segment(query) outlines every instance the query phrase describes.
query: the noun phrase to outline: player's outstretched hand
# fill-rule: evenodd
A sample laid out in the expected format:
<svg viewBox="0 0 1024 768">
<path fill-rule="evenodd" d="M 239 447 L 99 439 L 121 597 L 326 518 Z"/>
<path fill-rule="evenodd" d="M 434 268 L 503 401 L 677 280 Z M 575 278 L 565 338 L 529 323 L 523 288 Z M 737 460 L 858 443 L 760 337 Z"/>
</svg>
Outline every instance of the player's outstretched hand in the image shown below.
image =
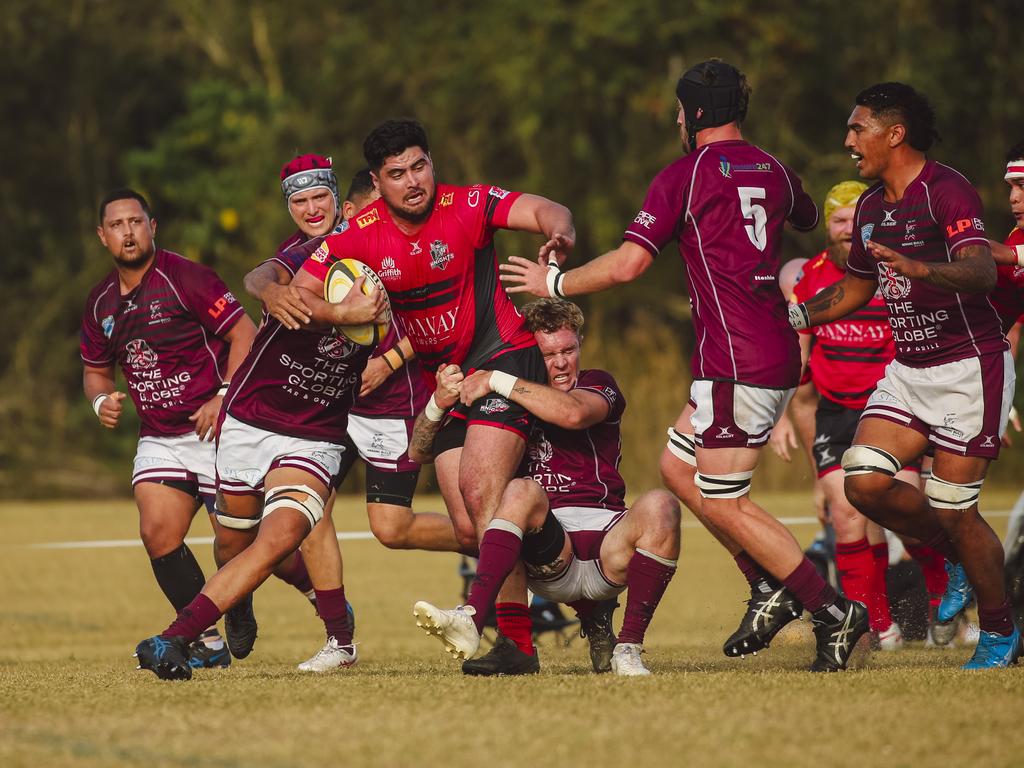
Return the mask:
<svg viewBox="0 0 1024 768">
<path fill-rule="evenodd" d="M 335 305 L 335 312 L 334 325 L 359 325 L 374 322 L 383 322 L 387 320 L 387 306 L 383 292 L 375 291 L 369 296 L 363 293 L 363 285 L 366 279 L 362 274 L 354 282 L 343 300 Z"/>
<path fill-rule="evenodd" d="M 787 462 L 790 462 L 792 458 L 790 452 L 791 449 L 799 449 L 799 444 L 797 440 L 795 429 L 791 420 L 785 414 L 779 421 L 773 429 L 769 442 L 772 449 L 778 456 Z"/>
<path fill-rule="evenodd" d="M 867 249 L 874 258 L 887 264 L 895 273 L 911 278 L 921 278 L 927 276 L 928 272 L 927 267 L 920 262 L 906 257 L 901 254 L 874 241 L 869 240 L 866 244 Z"/>
<path fill-rule="evenodd" d="M 189 418 L 195 425 L 195 432 L 201 441 L 211 441 L 215 440 L 216 426 L 224 396 L 215 395 L 192 414 Z"/>
<path fill-rule="evenodd" d="M 369 394 L 379 387 L 388 377 L 393 371 L 382 357 L 374 357 L 369 360 L 362 374 L 361 385 L 359 396 L 361 398 Z"/>
<path fill-rule="evenodd" d="M 110 429 L 116 428 L 122 413 L 122 407 L 121 403 L 127 395 L 123 392 L 115 391 L 102 400 L 99 408 L 98 415 L 101 424 Z"/>
<path fill-rule="evenodd" d="M 487 370 L 477 370 L 464 379 L 460 388 L 460 399 L 463 404 L 468 406 L 478 399 L 492 392 L 493 390 L 490 384 L 491 371 Z"/>
<path fill-rule="evenodd" d="M 539 248 L 537 262 L 540 266 L 547 266 L 553 259 L 560 266 L 564 263 L 575 244 L 575 239 L 573 235 L 557 233 Z"/>
<path fill-rule="evenodd" d="M 436 375 L 437 387 L 434 394 L 434 399 L 437 406 L 445 410 L 449 409 L 459 402 L 459 394 L 461 385 L 465 377 L 458 365 L 446 363 L 439 366 Z"/>
<path fill-rule="evenodd" d="M 291 330 L 295 330 L 309 323 L 312 317 L 312 312 L 303 300 L 298 289 L 290 285 L 281 285 L 277 283 L 269 283 L 263 291 L 262 298 L 268 312 L 271 316 L 280 321 L 283 326 Z"/>
<path fill-rule="evenodd" d="M 510 294 L 519 293 L 529 293 L 540 298 L 546 298 L 552 296 L 547 286 L 547 278 L 550 267 L 545 263 L 537 263 L 519 256 L 508 256 L 508 264 L 499 264 L 500 274 L 500 279 L 504 285 L 506 292 Z"/>
</svg>

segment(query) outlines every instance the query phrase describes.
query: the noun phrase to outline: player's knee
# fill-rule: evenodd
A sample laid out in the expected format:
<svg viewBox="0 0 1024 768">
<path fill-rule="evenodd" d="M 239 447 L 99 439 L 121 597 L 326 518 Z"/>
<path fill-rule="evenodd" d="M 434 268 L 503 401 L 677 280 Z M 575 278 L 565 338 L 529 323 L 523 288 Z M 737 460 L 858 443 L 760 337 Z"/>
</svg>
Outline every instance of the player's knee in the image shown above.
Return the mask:
<svg viewBox="0 0 1024 768">
<path fill-rule="evenodd" d="M 549 507 L 548 497 L 544 490 L 536 481 L 526 478 L 517 478 L 510 481 L 502 497 L 502 501 L 496 516 L 512 521 L 524 529 L 537 527 L 543 524 L 546 518 Z"/>
<path fill-rule="evenodd" d="M 467 520 L 453 520 L 453 525 L 456 538 L 460 548 L 466 551 L 475 550 L 479 544 L 476 530 L 471 521 Z"/>
<path fill-rule="evenodd" d="M 170 530 L 167 525 L 157 520 L 142 518 L 140 522 L 140 537 L 148 555 L 151 559 L 165 555 L 180 547 L 184 539 L 178 532 Z"/>
<path fill-rule="evenodd" d="M 678 500 L 668 492 L 660 490 L 653 490 L 645 493 L 637 499 L 631 510 L 640 513 L 641 519 L 645 528 L 663 534 L 679 533 L 681 520 L 681 512 Z"/>
<path fill-rule="evenodd" d="M 847 498 L 852 505 L 860 510 L 873 505 L 881 495 L 885 494 L 893 485 L 895 475 L 902 469 L 902 465 L 893 455 L 877 447 L 864 445 L 853 445 L 843 453 L 841 463 L 844 473 L 844 490 Z"/>
<path fill-rule="evenodd" d="M 408 509 L 408 514 L 404 515 L 395 514 L 371 516 L 370 521 L 371 532 L 383 546 L 393 549 L 408 549 L 408 532 L 412 523 L 412 511 Z"/>
<path fill-rule="evenodd" d="M 925 484 L 924 491 L 932 508 L 938 510 L 948 510 L 953 512 L 962 513 L 977 505 L 983 480 L 967 483 L 956 483 L 942 479 L 933 472 Z"/>
</svg>

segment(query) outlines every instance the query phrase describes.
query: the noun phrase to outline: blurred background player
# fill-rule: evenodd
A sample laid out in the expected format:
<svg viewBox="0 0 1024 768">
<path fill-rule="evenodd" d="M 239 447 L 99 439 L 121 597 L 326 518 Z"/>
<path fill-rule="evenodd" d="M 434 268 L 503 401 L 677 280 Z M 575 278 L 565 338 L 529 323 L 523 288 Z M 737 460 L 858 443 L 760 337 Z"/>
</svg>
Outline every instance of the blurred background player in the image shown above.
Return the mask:
<svg viewBox="0 0 1024 768">
<path fill-rule="evenodd" d="M 215 470 L 215 431 L 226 387 L 250 347 L 256 328 L 232 294 L 212 269 L 155 246 L 157 224 L 144 197 L 130 188 L 110 192 L 99 206 L 98 238 L 114 258 L 114 269 L 90 292 L 82 319 L 81 354 L 84 364 L 83 387 L 102 425 L 113 430 L 119 424 L 125 394 L 115 389 L 115 364 L 121 368 L 141 423 L 132 482 L 140 517 L 140 533 L 158 584 L 175 610 L 181 610 L 196 596 L 206 578 L 184 539 L 195 514 L 204 502 L 212 516 Z M 230 657 L 214 625 L 189 650 L 189 663 L 197 667 L 229 666 Z"/>
<path fill-rule="evenodd" d="M 981 203 L 976 191 L 960 173 L 925 157 L 937 136 L 932 108 L 924 97 L 907 84 L 887 82 L 871 86 L 857 95 L 845 142 L 862 177 L 880 180 L 859 201 L 854 223 L 855 234 L 844 277 L 803 304 L 790 306 L 790 321 L 796 329 L 839 320 L 868 303 L 879 288 L 887 303 L 897 354 L 868 400 L 852 446 L 843 457 L 847 497 L 865 515 L 895 532 L 914 537 L 959 565 L 974 588 L 979 608 L 980 641 L 965 669 L 1007 667 L 1021 655 L 1021 635 L 1013 622 L 1004 586 L 1002 546 L 978 509 L 979 494 L 990 461 L 997 458 L 1012 399 L 1015 373 L 998 315 L 987 297 L 996 284 L 996 269 L 984 229 Z M 933 448 L 933 465 L 923 493 L 916 487 L 896 479 L 895 473 Z M 947 596 L 958 586 L 951 571 Z M 944 597 L 936 618 L 946 619 Z"/>
<path fill-rule="evenodd" d="M 346 449 L 343 444 L 349 411 L 355 399 L 371 348 L 355 344 L 334 330 L 336 326 L 378 321 L 386 310 L 384 294 L 363 295 L 360 276 L 342 301 L 331 305 L 312 295 L 304 299 L 330 319 L 329 325 L 289 331 L 266 314 L 251 348 L 224 398 L 226 415 L 220 427 L 217 456 L 217 545 L 223 565 L 165 631 L 138 644 L 136 651 L 141 668 L 150 669 L 162 679 L 190 679 L 191 671 L 183 661 L 183 650 L 204 624 L 241 605 L 246 623 L 227 621 L 229 650 L 240 659 L 248 655 L 257 636 L 251 608 L 251 592 L 291 557 L 325 515 L 325 505 Z M 343 586 L 316 590 L 317 609 L 328 633 L 327 647 L 334 667 L 352 666 L 357 659 Z M 308 255 L 299 246 L 274 259 L 282 268 L 297 272 Z M 319 652 L 309 663 L 325 662 Z"/>
<path fill-rule="evenodd" d="M 534 338 L 498 281 L 493 239 L 498 228 L 540 233 L 545 239 L 537 258 L 563 260 L 576 241 L 571 213 L 565 207 L 544 198 L 485 185 L 464 186 L 437 185 L 426 133 L 420 124 L 411 120 L 389 120 L 376 127 L 364 141 L 364 155 L 381 198 L 355 217 L 352 227 L 326 238 L 292 283 L 297 287 L 321 295 L 329 265 L 346 256 L 362 260 L 378 274 L 388 289 L 392 307 L 426 370 L 449 363 L 468 369 L 486 367 L 502 371 L 510 379 L 545 380 L 545 369 Z M 434 452 L 438 481 L 462 548 L 477 547 L 510 479 L 517 473 L 534 417 L 508 399 L 508 391 L 465 407 L 459 405 L 440 433 Z M 513 571 L 498 619 L 499 629 L 525 653 L 533 654 L 532 623 L 526 603 L 525 574 L 520 566 Z"/>
<path fill-rule="evenodd" d="M 590 643 L 592 666 L 597 673 L 610 670 L 621 675 L 649 675 L 641 659 L 645 631 L 676 568 L 680 542 L 679 504 L 665 491 L 650 491 L 640 496 L 628 511 L 625 505 L 625 485 L 617 469 L 621 459 L 620 425 L 626 402 L 612 375 L 597 369 L 580 370 L 580 331 L 585 319 L 577 306 L 561 299 L 540 299 L 522 308 L 529 329 L 535 334 L 547 368 L 548 385 L 516 381 L 510 398 L 539 418 L 528 447 L 526 477 L 511 481 L 495 516 L 488 525 L 488 546 L 481 549 L 479 564 L 466 606 L 445 611 L 425 602 L 417 603 L 417 615 L 426 629 L 466 658 L 462 670 L 468 674 L 502 674 L 532 660 L 501 635 L 490 652 L 477 660 L 471 658 L 479 642 L 479 633 L 471 615 L 487 613 L 504 578 L 520 558 L 525 561 L 530 589 L 550 600 L 567 603 L 576 610 Z M 493 372 L 482 368 L 462 379 L 461 372 L 439 376 L 455 383 L 463 403 L 494 393 Z M 616 640 L 610 625 L 615 597 L 626 588 L 628 593 L 622 630 Z M 435 422 L 420 419 L 414 445 L 431 446 Z M 454 398 L 441 399 L 448 386 L 438 386 L 438 405 L 454 405 Z"/>
<path fill-rule="evenodd" d="M 744 141 L 739 127 L 745 118 L 750 92 L 745 76 L 726 62 L 711 60 L 689 69 L 678 82 L 679 124 L 685 156 L 663 169 L 652 182 L 642 209 L 627 229 L 621 247 L 564 274 L 555 265 L 546 269 L 514 256 L 502 268 L 511 291 L 560 296 L 588 293 L 633 280 L 648 268 L 663 246 L 677 239 L 688 277 L 696 338 L 690 401 L 672 430 L 662 465 L 664 481 L 730 552 L 751 585 L 752 595 L 740 626 L 723 648 L 728 656 L 761 650 L 784 624 L 799 615 L 801 605 L 813 614 L 818 649 L 811 671 L 843 670 L 858 639 L 868 628 L 867 611 L 861 604 L 841 598 L 822 578 L 786 527 L 749 499 L 750 483 L 760 452 L 800 377 L 800 348 L 786 320 L 786 302 L 777 283 L 782 229 L 786 221 L 803 232 L 816 227 L 817 211 L 795 174 L 770 154 Z"/>
</svg>

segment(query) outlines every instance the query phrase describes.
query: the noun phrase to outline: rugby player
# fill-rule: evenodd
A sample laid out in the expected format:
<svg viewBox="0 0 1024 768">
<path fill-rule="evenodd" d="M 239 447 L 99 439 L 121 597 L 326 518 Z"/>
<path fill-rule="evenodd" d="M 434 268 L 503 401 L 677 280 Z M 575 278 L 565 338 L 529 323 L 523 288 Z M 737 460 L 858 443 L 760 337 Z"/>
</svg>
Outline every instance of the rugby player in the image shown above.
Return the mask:
<svg viewBox="0 0 1024 768">
<path fill-rule="evenodd" d="M 360 277 L 343 301 L 331 305 L 312 295 L 303 298 L 313 311 L 328 319 L 328 326 L 311 326 L 291 333 L 266 313 L 252 346 L 225 396 L 225 415 L 219 431 L 217 459 L 217 546 L 233 555 L 163 633 L 140 642 L 135 650 L 141 668 L 152 670 L 160 679 L 188 679 L 192 676 L 182 651 L 203 626 L 239 605 L 251 617 L 251 595 L 281 561 L 295 551 L 324 516 L 326 502 L 346 448 L 343 443 L 349 411 L 360 387 L 360 375 L 373 349 L 355 344 L 334 331 L 334 327 L 382 320 L 386 311 L 383 294 L 363 295 Z M 316 594 L 318 611 L 326 626 L 338 666 L 351 666 L 357 659 L 343 588 Z M 242 659 L 250 652 L 255 638 L 255 621 L 236 634 L 229 625 L 228 640 L 233 655 Z M 300 245 L 275 259 L 293 274 L 307 258 Z"/>
<path fill-rule="evenodd" d="M 393 331 L 374 352 L 363 373 L 361 394 L 351 409 L 341 466 L 336 474 L 336 488 L 360 456 L 367 463 L 367 511 L 372 533 L 387 547 L 455 551 L 460 549 L 451 520 L 444 514 L 412 512 L 412 500 L 419 474 L 419 465 L 409 459 L 407 451 L 415 416 L 430 395 L 410 347 L 400 346 Z M 340 209 L 336 204 L 337 184 L 329 158 L 305 154 L 289 162 L 282 171 L 282 187 L 291 215 L 305 241 L 297 244 L 298 234 L 285 241 L 286 252 L 260 265 L 246 276 L 246 289 L 264 303 L 269 315 L 300 328 L 309 321 L 309 311 L 298 290 L 289 284 L 292 276 L 286 256 L 301 246 L 306 256 L 322 242 L 324 220 L 331 225 L 330 231 L 342 231 L 351 216 L 378 198 L 367 169 L 355 174 Z M 336 494 L 332 491 L 321 522 L 303 542 L 302 549 L 317 595 L 332 604 L 344 604 L 342 559 L 331 514 Z M 325 646 L 312 658 L 298 666 L 302 671 L 325 671 L 350 664 L 345 644 L 339 645 L 333 629 L 328 627 Z"/>
<path fill-rule="evenodd" d="M 846 498 L 840 460 L 852 444 L 860 414 L 887 364 L 894 358 L 895 349 L 884 300 L 877 293 L 866 305 L 842 321 L 801 331 L 802 356 L 808 363 L 813 385 L 820 396 L 812 444 L 815 467 L 824 491 L 829 517 L 836 534 L 836 565 L 844 595 L 868 606 L 870 627 L 881 650 L 896 650 L 903 645 L 902 629 L 891 619 L 886 578 L 890 558 L 884 531 L 861 514 Z M 825 196 L 824 217 L 828 243 L 826 249 L 806 265 L 794 289 L 794 301 L 805 301 L 838 280 L 844 273 L 852 240 L 855 203 L 868 186 L 858 181 L 846 181 L 833 186 Z M 943 582 L 934 585 L 934 568 L 925 572 L 930 594 L 941 595 L 945 589 L 945 573 L 940 564 L 937 575 Z M 918 464 L 902 469 L 897 479 L 919 487 Z M 924 566 L 937 561 L 914 547 Z"/>
<path fill-rule="evenodd" d="M 676 569 L 680 543 L 679 503 L 665 491 L 650 491 L 640 496 L 629 511 L 624 504 L 625 485 L 617 469 L 621 459 L 620 425 L 626 402 L 613 377 L 603 370 L 580 370 L 582 314 L 577 306 L 561 299 L 540 299 L 524 307 L 523 313 L 543 355 L 548 375 L 548 385 L 516 380 L 509 399 L 534 414 L 539 419 L 528 450 L 526 477 L 511 480 L 481 542 L 479 564 L 466 606 L 446 611 L 423 601 L 416 604 L 418 624 L 439 637 L 454 656 L 466 659 L 463 672 L 493 674 L 493 667 L 501 668 L 503 657 L 517 653 L 501 636 L 490 654 L 472 661 L 480 640 L 479 616 L 486 616 L 502 582 L 520 558 L 525 562 L 530 590 L 542 597 L 571 605 L 580 612 L 583 629 L 591 639 L 591 657 L 596 672 L 608 668 L 620 675 L 650 675 L 641 658 L 645 631 Z M 628 587 L 623 627 L 617 640 L 608 636 L 610 659 L 601 659 L 601 639 L 611 634 L 610 622 L 601 628 L 593 612 L 596 603 L 609 601 Z M 492 396 L 501 385 L 501 376 L 481 368 L 456 384 L 462 403 Z M 429 451 L 440 422 L 419 419 L 413 445 Z M 439 387 L 434 402 L 443 408 L 456 404 L 455 396 L 443 397 L 450 387 Z M 448 380 L 457 372 L 450 366 L 441 370 Z"/>
<path fill-rule="evenodd" d="M 781 626 L 799 615 L 801 605 L 812 613 L 818 647 L 811 671 L 843 670 L 858 639 L 869 628 L 864 605 L 843 599 L 823 580 L 787 528 L 749 499 L 750 482 L 758 457 L 800 376 L 800 347 L 786 320 L 786 302 L 776 283 L 784 222 L 806 232 L 817 225 L 817 210 L 794 173 L 767 152 L 744 141 L 739 127 L 745 118 L 750 91 L 745 76 L 728 63 L 712 59 L 688 70 L 677 83 L 678 120 L 685 156 L 662 170 L 651 184 L 642 209 L 627 229 L 621 247 L 564 274 L 555 266 L 546 269 L 514 256 L 502 268 L 509 290 L 561 296 L 589 293 L 633 280 L 646 270 L 663 247 L 677 239 L 689 279 L 696 345 L 690 401 L 673 428 L 661 465 L 666 484 L 685 502 L 734 557 L 751 586 L 752 596 L 738 630 L 724 645 L 727 655 L 740 655 L 764 648 Z"/>
<path fill-rule="evenodd" d="M 99 206 L 98 238 L 114 258 L 114 269 L 90 292 L 83 316 L 81 334 L 84 391 L 102 425 L 113 430 L 119 425 L 125 394 L 115 388 L 115 364 L 120 366 L 141 422 L 132 482 L 140 517 L 140 534 L 158 584 L 176 611 L 182 609 L 195 597 L 205 580 L 202 570 L 184 539 L 195 514 L 204 503 L 212 515 L 215 471 L 214 435 L 226 387 L 244 357 L 256 332 L 242 307 L 213 270 L 155 246 L 156 221 L 144 196 L 130 189 L 119 189 L 108 194 Z M 209 630 L 189 651 L 189 663 L 198 667 L 229 666 L 230 657 L 212 621 Z"/>
<path fill-rule="evenodd" d="M 364 209 L 345 231 L 328 236 L 291 283 L 296 287 L 320 296 L 329 266 L 340 258 L 353 257 L 369 265 L 385 284 L 394 310 L 425 369 L 434 371 L 440 363 L 450 363 L 467 370 L 485 367 L 522 379 L 543 383 L 547 376 L 535 339 L 498 281 L 493 239 L 497 229 L 521 230 L 545 236 L 537 259 L 563 261 L 576 239 L 571 215 L 567 208 L 544 198 L 487 185 L 459 186 L 437 184 L 425 130 L 412 120 L 388 120 L 374 129 L 364 143 L 364 154 L 381 199 Z M 523 455 L 534 417 L 509 399 L 505 387 L 500 394 L 454 408 L 453 417 L 439 433 L 434 451 L 438 481 L 462 549 L 475 549 Z M 507 608 L 498 614 L 499 629 L 525 653 L 534 654 L 522 567 L 515 569 L 501 601 Z"/>
<path fill-rule="evenodd" d="M 843 456 L 846 496 L 864 515 L 897 533 L 912 536 L 962 566 L 977 598 L 981 634 L 977 647 L 964 669 L 1007 667 L 1021 654 L 1021 636 L 1013 621 L 1003 582 L 1003 551 L 997 536 L 978 511 L 978 498 L 989 463 L 997 457 L 1013 394 L 1015 373 L 997 313 L 987 297 L 996 284 L 996 269 L 984 229 L 981 200 L 963 175 L 926 157 L 937 135 L 929 101 L 908 85 L 892 82 L 873 85 L 857 95 L 845 142 L 863 178 L 879 180 L 859 200 L 854 221 L 854 237 L 844 277 L 805 303 L 790 307 L 791 324 L 798 328 L 833 322 L 867 304 L 878 288 L 885 297 L 897 352 L 866 406 L 852 446 Z M 894 478 L 894 474 L 932 448 L 935 456 L 924 491 Z"/>
</svg>

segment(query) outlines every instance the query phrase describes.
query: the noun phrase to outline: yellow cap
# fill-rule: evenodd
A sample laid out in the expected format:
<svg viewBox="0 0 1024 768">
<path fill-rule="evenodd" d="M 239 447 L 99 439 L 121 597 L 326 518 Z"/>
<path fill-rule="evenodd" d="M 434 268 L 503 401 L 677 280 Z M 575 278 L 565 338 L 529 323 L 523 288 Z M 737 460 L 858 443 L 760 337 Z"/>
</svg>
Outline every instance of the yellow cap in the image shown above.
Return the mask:
<svg viewBox="0 0 1024 768">
<path fill-rule="evenodd" d="M 838 183 L 831 188 L 827 194 L 824 203 L 824 215 L 823 220 L 827 226 L 831 216 L 837 209 L 854 205 L 862 194 L 868 189 L 867 185 L 861 182 L 852 180 Z"/>
</svg>

